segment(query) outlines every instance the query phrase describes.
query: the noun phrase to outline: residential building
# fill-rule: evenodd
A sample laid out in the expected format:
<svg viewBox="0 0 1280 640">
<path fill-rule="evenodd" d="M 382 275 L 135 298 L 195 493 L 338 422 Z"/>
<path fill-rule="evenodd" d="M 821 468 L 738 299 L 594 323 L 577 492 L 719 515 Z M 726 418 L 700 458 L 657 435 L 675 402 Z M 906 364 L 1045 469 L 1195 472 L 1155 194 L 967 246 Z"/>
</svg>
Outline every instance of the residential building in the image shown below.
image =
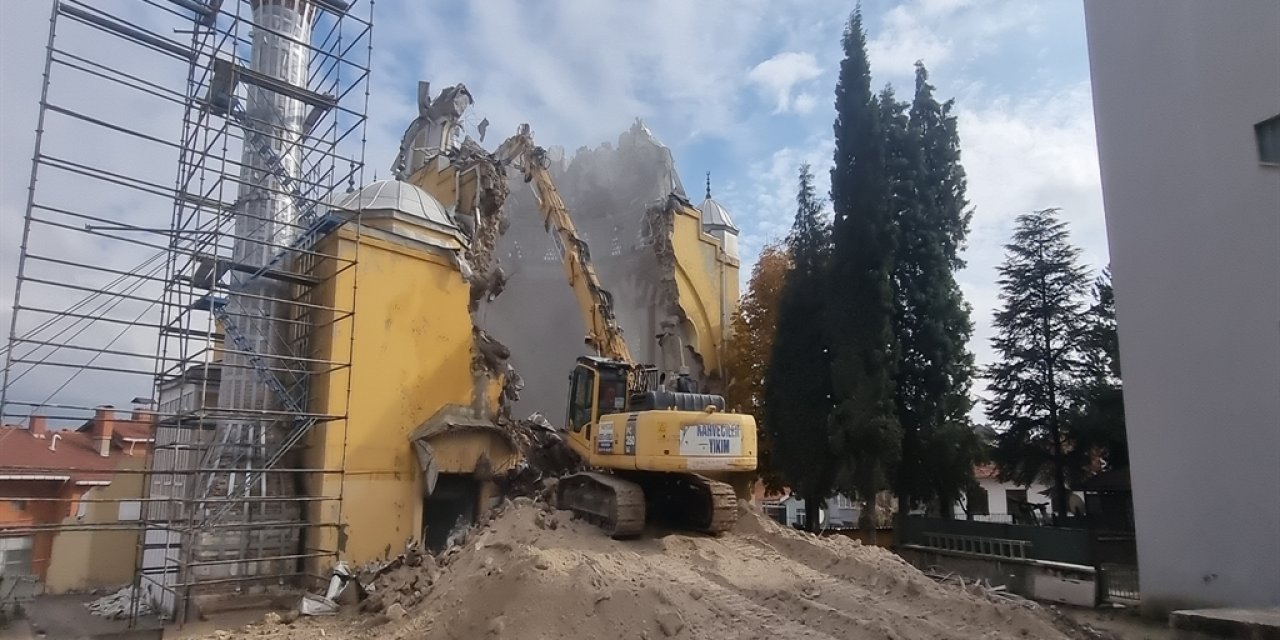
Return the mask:
<svg viewBox="0 0 1280 640">
<path fill-rule="evenodd" d="M 88 520 L 99 522 L 138 518 L 141 478 L 136 474 L 124 474 L 121 470 L 141 470 L 152 440 L 153 414 L 141 408 L 122 418 L 109 406 L 99 407 L 94 416 L 75 429 L 49 429 L 44 415 L 31 415 L 25 428 L 9 424 L 0 428 L 0 562 L 5 576 L 31 576 L 42 582 L 54 581 L 54 591 L 127 582 L 132 574 L 138 532 L 102 527 L 76 526 Z M 100 546 L 108 551 L 83 562 L 63 561 L 55 557 L 55 549 L 64 547 L 77 553 Z M 60 544 L 59 536 L 75 536 L 74 544 Z M 115 495 L 117 499 L 102 501 L 105 494 Z M 133 487 L 122 495 L 122 486 Z"/>
<path fill-rule="evenodd" d="M 957 503 L 954 507 L 953 517 L 957 519 L 970 519 L 980 521 L 1028 524 L 1045 523 L 1052 512 L 1049 486 L 1040 482 L 1024 485 L 1000 480 L 994 463 L 975 466 L 975 478 L 979 486 L 967 495 L 964 501 Z M 1083 508 L 1083 500 L 1073 492 L 1069 498 L 1073 509 Z"/>
<path fill-rule="evenodd" d="M 1192 0 L 1088 0 L 1084 3 L 1102 184 L 1115 287 L 1142 602 L 1153 613 L 1186 606 L 1280 607 L 1280 462 L 1280 160 L 1280 3 L 1269 0 L 1203 2 Z"/>
</svg>

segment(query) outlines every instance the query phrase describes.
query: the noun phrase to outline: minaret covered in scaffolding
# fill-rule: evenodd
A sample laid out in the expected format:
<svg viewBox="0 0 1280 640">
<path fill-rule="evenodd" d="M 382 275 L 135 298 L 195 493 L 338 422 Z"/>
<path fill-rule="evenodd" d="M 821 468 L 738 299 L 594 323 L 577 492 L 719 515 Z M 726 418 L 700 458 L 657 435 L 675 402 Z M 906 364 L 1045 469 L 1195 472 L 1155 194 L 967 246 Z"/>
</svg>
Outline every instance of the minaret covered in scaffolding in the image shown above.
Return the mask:
<svg viewBox="0 0 1280 640">
<path fill-rule="evenodd" d="M 301 143 L 309 110 L 308 104 L 272 87 L 271 79 L 295 88 L 307 88 L 311 60 L 310 41 L 317 8 L 308 0 L 254 0 L 251 4 L 254 25 L 248 71 L 265 77 L 266 82 L 247 83 L 243 112 L 230 108 L 245 133 L 239 190 L 235 204 L 230 286 L 221 317 L 227 337 L 218 407 L 229 417 L 220 420 L 203 468 L 219 469 L 205 477 L 206 513 L 218 513 L 223 521 L 264 525 L 206 531 L 195 542 L 195 556 L 203 563 L 240 559 L 245 563 L 201 567 L 203 580 L 224 572 L 241 572 L 245 575 L 287 573 L 274 562 L 253 562 L 255 558 L 290 556 L 299 550 L 299 528 L 283 525 L 302 520 L 299 503 L 282 499 L 298 493 L 292 474 L 265 472 L 268 459 L 279 450 L 295 418 L 287 415 L 290 408 L 306 407 L 305 388 L 297 374 L 301 332 L 293 330 L 300 314 L 288 303 L 291 284 L 262 271 L 272 269 L 309 223 L 305 202 L 296 196 L 303 177 Z M 277 466 L 287 468 L 295 466 L 287 454 Z M 264 384 L 263 376 L 274 376 L 280 384 Z M 218 499 L 250 498 L 242 502 L 218 502 Z"/>
<path fill-rule="evenodd" d="M 349 222 L 358 238 L 360 213 L 328 211 L 335 189 L 362 183 L 373 3 L 342 0 L 59 0 L 51 3 L 48 40 L 8 343 L 1 346 L 0 411 L 5 421 L 80 425 L 105 402 L 129 397 L 153 419 L 154 437 L 141 469 L 117 469 L 116 474 L 142 474 L 141 497 L 121 493 L 118 520 L 105 526 L 139 533 L 131 617 L 143 615 L 144 605 L 181 620 L 202 597 L 256 592 L 328 578 L 327 566 L 344 552 L 339 530 L 343 484 L 323 481 L 342 470 L 302 451 L 309 437 L 347 429 L 350 376 L 329 379 L 350 367 L 354 341 L 330 345 L 331 336 L 354 325 L 356 255 L 317 246 Z M 326 294 L 339 278 L 353 293 L 341 298 Z M 104 526 L 67 521 L 58 528 Z M 318 374 L 328 375 L 316 389 L 309 382 Z M 113 152 L 85 154 L 86 145 Z"/>
</svg>

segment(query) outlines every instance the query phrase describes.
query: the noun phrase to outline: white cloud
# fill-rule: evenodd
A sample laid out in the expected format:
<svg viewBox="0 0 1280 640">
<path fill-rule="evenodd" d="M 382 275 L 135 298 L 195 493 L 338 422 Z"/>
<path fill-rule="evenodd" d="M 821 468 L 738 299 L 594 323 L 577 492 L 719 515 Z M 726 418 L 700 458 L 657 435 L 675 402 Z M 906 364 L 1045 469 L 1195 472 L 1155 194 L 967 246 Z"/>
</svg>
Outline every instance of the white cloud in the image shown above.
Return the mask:
<svg viewBox="0 0 1280 640">
<path fill-rule="evenodd" d="M 1007 96 L 974 106 L 962 105 L 958 114 L 964 167 L 968 177 L 968 196 L 976 208 L 966 257 L 970 266 L 958 276 L 966 296 L 974 308 L 975 333 L 972 345 L 980 364 L 989 364 L 993 358 L 990 346 L 992 310 L 998 305 L 995 268 L 1003 259 L 1003 246 L 1010 238 L 1015 216 L 1038 208 L 1059 207 L 1070 226 L 1071 240 L 1084 251 L 1083 262 L 1096 269 L 1106 265 L 1108 258 L 1089 85 L 1085 82 L 1055 92 L 1015 97 Z"/>
<path fill-rule="evenodd" d="M 914 12 L 905 5 L 900 5 L 886 13 L 882 28 L 868 43 L 868 54 L 874 71 L 877 75 L 906 76 L 911 73 L 916 60 L 926 60 L 934 67 L 943 65 L 951 57 L 953 42 L 951 38 L 943 36 L 931 25 L 926 23 Z"/>
<path fill-rule="evenodd" d="M 795 52 L 789 51 L 777 54 L 751 68 L 747 76 L 765 95 L 771 97 L 775 102 L 774 113 L 782 113 L 793 109 L 798 112 L 807 112 L 813 108 L 815 100 L 812 95 L 804 94 L 793 99 L 792 95 L 797 86 L 819 77 L 823 73 L 813 54 L 805 52 Z"/>
<path fill-rule="evenodd" d="M 1034 3 L 991 0 L 913 0 L 896 6 L 884 13 L 879 30 L 871 34 L 868 43 L 868 53 L 875 75 L 889 79 L 911 77 L 915 61 L 923 59 L 932 71 L 957 61 L 970 60 L 989 52 L 999 43 L 998 36 L 1014 29 L 1033 26 L 1038 11 Z"/>
<path fill-rule="evenodd" d="M 818 97 L 810 93 L 801 93 L 795 97 L 792 103 L 792 109 L 799 114 L 807 114 L 811 112 L 818 103 Z"/>
</svg>

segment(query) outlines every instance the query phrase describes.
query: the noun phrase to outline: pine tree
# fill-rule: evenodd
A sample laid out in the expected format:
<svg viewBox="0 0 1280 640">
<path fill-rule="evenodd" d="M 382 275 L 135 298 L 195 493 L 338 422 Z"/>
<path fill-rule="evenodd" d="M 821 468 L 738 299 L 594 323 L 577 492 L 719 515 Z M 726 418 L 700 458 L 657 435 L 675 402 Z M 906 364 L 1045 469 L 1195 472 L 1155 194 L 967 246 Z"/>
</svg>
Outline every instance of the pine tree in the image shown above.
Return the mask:
<svg viewBox="0 0 1280 640">
<path fill-rule="evenodd" d="M 831 347 L 831 381 L 835 406 L 831 414 L 831 450 L 836 457 L 841 487 L 852 490 L 862 502 L 860 525 L 865 531 L 874 526 L 873 515 L 876 493 L 884 484 L 885 471 L 896 463 L 901 437 L 894 410 L 891 382 L 893 359 L 893 295 L 891 282 L 894 233 L 888 205 L 884 146 L 879 100 L 871 93 L 869 64 L 860 8 L 851 15 L 842 38 L 844 53 L 836 89 L 835 147 L 831 194 L 834 210 L 832 263 L 826 326 Z"/>
<path fill-rule="evenodd" d="M 770 490 L 780 490 L 783 484 L 772 463 L 772 437 L 766 421 L 764 406 L 765 379 L 771 362 L 774 339 L 777 329 L 780 298 L 790 266 L 790 257 L 787 248 L 780 243 L 771 243 L 762 249 L 754 267 L 745 292 L 733 317 L 733 331 L 726 343 L 726 400 L 731 410 L 748 412 L 757 419 L 759 437 L 758 450 L 758 474 Z"/>
<path fill-rule="evenodd" d="M 816 195 L 809 166 L 804 164 L 800 170 L 797 211 L 787 244 L 793 266 L 787 273 L 778 306 L 777 328 L 764 388 L 764 424 L 773 448 L 771 461 L 776 471 L 806 503 L 807 529 L 817 531 L 819 512 L 832 491 L 836 471 L 832 463 L 827 426 L 831 392 L 826 339 L 822 325 L 813 319 L 823 317 L 826 301 L 825 282 L 830 250 L 830 231 L 821 214 L 822 206 Z"/>
<path fill-rule="evenodd" d="M 1069 428 L 1072 400 L 1088 370 L 1083 350 L 1087 327 L 1083 299 L 1088 287 L 1087 271 L 1078 264 L 1080 250 L 1070 244 L 1065 222 L 1059 219 L 1056 208 L 1019 215 L 1012 241 L 1006 245 L 1006 259 L 998 269 L 1003 307 L 996 312 L 994 347 L 1001 359 L 989 369 L 991 400 L 986 413 L 992 423 L 1003 426 L 994 454 L 1001 478 L 1028 485 L 1047 476 L 1051 479 L 1053 509 L 1061 517 L 1068 512 L 1068 474 L 1074 469 L 1087 469 L 1088 451 L 1071 443 Z"/>
<path fill-rule="evenodd" d="M 914 94 L 907 126 L 888 127 L 890 182 L 901 196 L 890 199 L 898 234 L 894 264 L 896 371 L 894 382 L 896 414 L 903 430 L 902 457 L 895 479 L 899 518 L 904 518 L 914 504 L 936 502 L 943 517 L 951 516 L 954 503 L 974 484 L 973 466 L 982 456 L 982 448 L 968 421 L 973 360 L 966 346 L 972 330 L 968 309 L 953 273 L 964 265 L 958 254 L 966 237 L 971 216 L 965 194 L 966 187 L 952 102 L 937 103 L 923 63 L 917 63 Z M 904 120 L 900 106 L 894 110 L 894 121 Z"/>
</svg>

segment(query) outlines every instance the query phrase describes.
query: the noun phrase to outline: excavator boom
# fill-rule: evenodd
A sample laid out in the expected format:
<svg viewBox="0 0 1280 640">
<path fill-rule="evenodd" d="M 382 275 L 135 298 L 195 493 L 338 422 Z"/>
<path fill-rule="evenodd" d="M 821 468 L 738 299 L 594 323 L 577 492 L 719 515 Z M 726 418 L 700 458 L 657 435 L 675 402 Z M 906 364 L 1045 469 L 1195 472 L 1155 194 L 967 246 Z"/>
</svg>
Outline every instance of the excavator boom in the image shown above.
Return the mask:
<svg viewBox="0 0 1280 640">
<path fill-rule="evenodd" d="M 550 176 L 545 149 L 535 146 L 527 124 L 521 126 L 517 134 L 503 143 L 495 154 L 499 160 L 513 165 L 523 173 L 525 181 L 530 184 L 543 216 L 546 229 L 552 236 L 570 285 L 581 310 L 588 330 L 586 341 L 595 351 L 597 355 L 631 365 L 635 364 L 613 310 L 612 295 L 603 288 L 592 264 L 588 245 L 579 236 L 567 209 Z"/>
</svg>

